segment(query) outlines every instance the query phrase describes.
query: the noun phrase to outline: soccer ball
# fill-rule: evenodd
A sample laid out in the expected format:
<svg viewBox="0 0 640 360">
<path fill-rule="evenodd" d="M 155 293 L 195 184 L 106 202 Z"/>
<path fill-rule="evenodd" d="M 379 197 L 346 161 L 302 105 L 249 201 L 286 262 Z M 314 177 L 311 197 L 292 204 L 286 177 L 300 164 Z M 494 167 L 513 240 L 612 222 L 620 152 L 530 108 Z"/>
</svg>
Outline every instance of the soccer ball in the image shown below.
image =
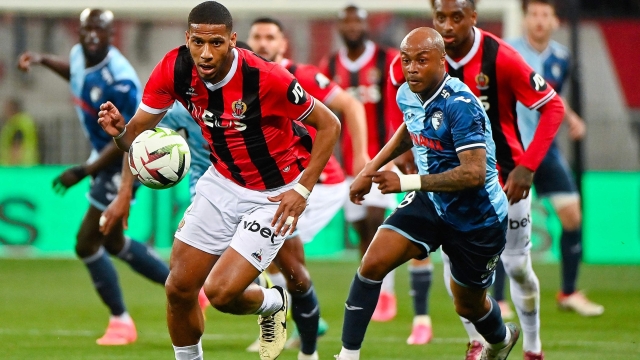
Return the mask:
<svg viewBox="0 0 640 360">
<path fill-rule="evenodd" d="M 158 127 L 151 130 L 147 130 L 138 135 L 131 145 L 129 152 L 129 164 L 131 171 L 138 179 L 141 183 L 150 188 L 155 189 L 165 189 L 173 186 L 182 180 L 188 171 L 190 166 L 191 154 L 188 146 L 184 138 L 173 130 L 166 128 Z"/>
</svg>

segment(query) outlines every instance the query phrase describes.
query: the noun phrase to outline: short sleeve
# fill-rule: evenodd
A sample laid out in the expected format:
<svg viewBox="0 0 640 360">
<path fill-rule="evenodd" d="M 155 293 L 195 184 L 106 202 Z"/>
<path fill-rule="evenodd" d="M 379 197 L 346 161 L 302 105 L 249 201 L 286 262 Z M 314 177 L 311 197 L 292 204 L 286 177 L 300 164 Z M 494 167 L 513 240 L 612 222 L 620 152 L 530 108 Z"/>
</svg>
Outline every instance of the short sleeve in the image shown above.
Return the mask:
<svg viewBox="0 0 640 360">
<path fill-rule="evenodd" d="M 312 112 L 315 105 L 315 101 L 314 97 L 308 94 L 294 76 L 285 69 L 278 65 L 274 65 L 261 84 L 261 100 L 264 104 L 263 109 L 263 116 L 273 115 L 286 117 L 291 120 L 303 121 Z"/>
<path fill-rule="evenodd" d="M 294 75 L 300 84 L 311 96 L 325 104 L 330 103 L 333 98 L 341 89 L 339 85 L 327 78 L 317 67 L 310 65 L 298 65 Z"/>
<path fill-rule="evenodd" d="M 510 89 L 513 89 L 516 99 L 528 108 L 532 110 L 536 110 L 542 107 L 556 95 L 556 91 L 547 83 L 543 76 L 535 72 L 515 50 L 511 49 L 508 58 L 508 64 L 502 64 L 498 63 L 498 67 L 506 66 L 507 72 L 506 77 L 510 83 Z"/>
<path fill-rule="evenodd" d="M 177 51 L 172 51 L 165 56 L 156 66 L 152 72 L 145 87 L 140 108 L 145 111 L 152 114 L 159 114 L 165 112 L 173 105 L 175 98 L 173 91 L 173 77 L 175 62 Z"/>
<path fill-rule="evenodd" d="M 454 94 L 447 101 L 447 115 L 454 145 L 457 153 L 468 150 L 486 147 L 486 139 L 485 135 L 486 127 L 486 122 L 485 114 L 478 100 L 472 94 Z"/>
<path fill-rule="evenodd" d="M 118 109 L 123 116 L 127 123 L 134 115 L 138 107 L 138 98 L 140 90 L 131 79 L 116 81 L 109 89 L 108 100 L 112 102 Z"/>
</svg>

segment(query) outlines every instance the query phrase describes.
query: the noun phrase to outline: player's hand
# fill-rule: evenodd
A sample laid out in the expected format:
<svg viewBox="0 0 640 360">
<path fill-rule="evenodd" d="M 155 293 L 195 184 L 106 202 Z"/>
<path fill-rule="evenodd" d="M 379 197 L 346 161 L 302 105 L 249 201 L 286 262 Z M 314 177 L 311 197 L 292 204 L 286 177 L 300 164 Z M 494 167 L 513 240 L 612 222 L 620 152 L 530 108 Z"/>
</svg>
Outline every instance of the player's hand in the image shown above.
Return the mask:
<svg viewBox="0 0 640 360">
<path fill-rule="evenodd" d="M 403 192 L 401 191 L 400 180 L 398 174 L 392 171 L 379 171 L 372 174 L 372 182 L 378 184 L 378 188 L 383 194 L 398 193 Z"/>
<path fill-rule="evenodd" d="M 21 54 L 18 60 L 18 64 L 17 65 L 18 69 L 24 72 L 28 72 L 30 70 L 31 64 L 40 64 L 42 60 L 42 56 L 40 54 L 27 51 Z"/>
<path fill-rule="evenodd" d="M 372 185 L 372 179 L 370 174 L 365 165 L 365 167 L 356 177 L 350 186 L 350 201 L 357 205 L 361 205 L 362 201 L 366 198 L 363 197 L 369 193 Z"/>
<path fill-rule="evenodd" d="M 99 231 L 104 235 L 109 235 L 118 221 L 122 221 L 123 230 L 128 229 L 128 219 L 130 211 L 130 205 L 131 197 L 123 196 L 122 194 L 118 194 L 114 200 L 109 205 L 102 214 L 99 221 Z"/>
<path fill-rule="evenodd" d="M 356 155 L 354 154 L 352 166 L 352 173 L 360 173 L 364 168 L 367 163 L 371 160 L 367 154 L 362 154 Z"/>
<path fill-rule="evenodd" d="M 569 135 L 572 140 L 580 140 L 584 138 L 586 134 L 586 126 L 584 120 L 574 112 L 568 112 L 566 116 L 567 116 L 567 121 L 568 125 Z"/>
<path fill-rule="evenodd" d="M 52 185 L 55 192 L 60 195 L 64 195 L 67 189 L 71 187 L 79 182 L 87 176 L 84 166 L 80 165 L 68 169 L 58 176 L 54 180 Z"/>
<path fill-rule="evenodd" d="M 413 174 L 417 174 L 418 170 L 414 160 L 413 151 L 409 150 L 396 158 L 393 162 L 403 174 L 408 175 Z"/>
<path fill-rule="evenodd" d="M 108 101 L 100 106 L 100 110 L 98 114 L 98 123 L 109 135 L 113 137 L 117 136 L 122 133 L 125 128 L 126 123 L 123 117 L 120 113 L 118 109 L 109 101 Z"/>
<path fill-rule="evenodd" d="M 514 204 L 528 197 L 533 182 L 534 172 L 521 165 L 518 165 L 511 171 L 503 188 L 506 194 L 510 204 Z"/>
<path fill-rule="evenodd" d="M 292 189 L 275 196 L 271 196 L 267 199 L 272 202 L 281 202 L 273 218 L 271 226 L 276 226 L 275 233 L 284 236 L 289 230 L 289 235 L 293 234 L 296 228 L 297 223 L 300 216 L 305 209 L 307 203 L 305 198 L 293 189 Z M 293 222 L 287 224 L 287 217 L 293 217 Z"/>
</svg>

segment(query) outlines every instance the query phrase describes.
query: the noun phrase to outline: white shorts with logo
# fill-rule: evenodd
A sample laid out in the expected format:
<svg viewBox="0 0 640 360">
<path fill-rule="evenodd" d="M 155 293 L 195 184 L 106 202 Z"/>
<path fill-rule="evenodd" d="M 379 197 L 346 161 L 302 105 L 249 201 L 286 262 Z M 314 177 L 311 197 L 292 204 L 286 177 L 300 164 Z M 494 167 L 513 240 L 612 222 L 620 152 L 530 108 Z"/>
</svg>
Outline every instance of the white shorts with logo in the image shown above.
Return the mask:
<svg viewBox="0 0 640 360">
<path fill-rule="evenodd" d="M 276 255 L 284 240 L 284 236 L 275 236 L 274 229 L 270 224 L 280 203 L 268 201 L 267 197 L 274 196 L 291 189 L 299 178 L 288 184 L 279 188 L 261 191 L 246 189 L 223 177 L 211 166 L 196 184 L 196 192 L 194 200 L 187 210 L 175 234 L 177 239 L 204 252 L 215 255 L 220 255 L 230 246 L 245 258 L 260 271 L 264 271 Z"/>
<path fill-rule="evenodd" d="M 532 224 L 531 223 L 531 194 L 528 197 L 508 207 L 508 226 L 506 236 L 506 244 L 503 254 L 508 255 L 525 255 L 530 251 L 531 245 Z"/>
<path fill-rule="evenodd" d="M 296 230 L 294 234 L 299 236 L 303 243 L 308 243 L 329 223 L 343 206 L 348 198 L 349 188 L 348 183 L 346 181 L 336 184 L 316 184 L 308 200 L 308 204 L 304 212 L 298 221 Z"/>
<path fill-rule="evenodd" d="M 362 220 L 367 216 L 367 207 L 374 207 L 386 209 L 394 209 L 397 205 L 397 194 L 382 194 L 378 188 L 378 184 L 373 183 L 369 194 L 365 195 L 365 199 L 361 205 L 354 204 L 347 198 L 345 206 L 345 218 L 347 222 L 354 222 Z M 347 182 L 350 186 L 354 180 L 354 177 L 347 177 Z"/>
</svg>

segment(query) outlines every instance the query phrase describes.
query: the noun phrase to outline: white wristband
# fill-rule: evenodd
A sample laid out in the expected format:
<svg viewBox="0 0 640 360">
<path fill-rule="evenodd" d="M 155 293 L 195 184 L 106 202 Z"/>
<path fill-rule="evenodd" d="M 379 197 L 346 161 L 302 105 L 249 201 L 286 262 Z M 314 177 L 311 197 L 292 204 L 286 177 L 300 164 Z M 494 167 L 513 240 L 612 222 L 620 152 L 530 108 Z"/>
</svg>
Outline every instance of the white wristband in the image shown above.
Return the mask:
<svg viewBox="0 0 640 360">
<path fill-rule="evenodd" d="M 125 124 L 124 130 L 118 135 L 112 138 L 115 140 L 117 140 L 123 137 L 125 134 L 127 130 L 127 129 Z"/>
<path fill-rule="evenodd" d="M 296 183 L 293 188 L 293 190 L 294 190 L 298 193 L 306 200 L 307 200 L 311 192 L 304 186 L 299 183 Z"/>
<path fill-rule="evenodd" d="M 413 191 L 417 191 L 421 190 L 421 176 L 417 174 L 405 175 L 399 175 L 400 181 L 400 187 L 402 192 Z"/>
</svg>

